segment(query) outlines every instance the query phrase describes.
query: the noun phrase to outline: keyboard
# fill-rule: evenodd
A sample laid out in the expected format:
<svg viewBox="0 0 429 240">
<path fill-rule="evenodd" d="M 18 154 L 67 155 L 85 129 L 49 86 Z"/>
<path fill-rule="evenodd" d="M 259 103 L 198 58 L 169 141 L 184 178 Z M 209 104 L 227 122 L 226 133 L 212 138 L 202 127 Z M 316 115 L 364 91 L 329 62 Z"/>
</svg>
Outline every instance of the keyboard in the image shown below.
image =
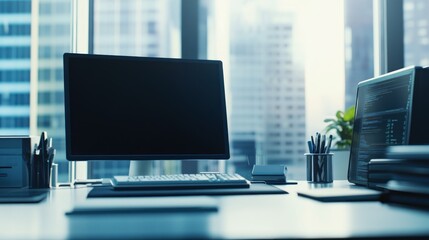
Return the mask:
<svg viewBox="0 0 429 240">
<path fill-rule="evenodd" d="M 202 173 L 198 174 L 187 174 L 165 175 L 153 175 L 141 176 L 114 176 L 111 180 L 112 186 L 116 189 L 184 189 L 207 188 L 249 188 L 250 184 L 245 178 L 237 174 L 213 173 Z"/>
</svg>

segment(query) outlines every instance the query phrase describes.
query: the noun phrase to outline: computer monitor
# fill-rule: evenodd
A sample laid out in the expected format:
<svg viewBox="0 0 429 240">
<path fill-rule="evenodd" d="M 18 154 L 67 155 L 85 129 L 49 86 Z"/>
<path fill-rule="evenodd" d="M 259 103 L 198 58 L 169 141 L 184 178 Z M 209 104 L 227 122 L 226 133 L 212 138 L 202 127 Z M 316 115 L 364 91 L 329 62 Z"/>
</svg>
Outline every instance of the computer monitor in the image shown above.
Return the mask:
<svg viewBox="0 0 429 240">
<path fill-rule="evenodd" d="M 419 144 L 429 143 L 429 114 L 427 114 L 427 108 L 429 101 L 427 91 L 429 88 L 429 76 L 427 68 L 417 67 L 408 67 L 377 77 L 358 83 L 354 125 L 349 165 L 348 178 L 349 181 L 360 185 L 368 185 L 368 162 L 372 159 L 385 157 L 385 151 L 387 146 L 396 145 Z"/>
<path fill-rule="evenodd" d="M 64 53 L 64 78 L 66 129 L 66 156 L 68 160 L 170 160 L 203 159 L 226 159 L 230 158 L 223 73 L 221 61 L 209 60 L 193 60 L 162 58 L 97 55 Z"/>
</svg>

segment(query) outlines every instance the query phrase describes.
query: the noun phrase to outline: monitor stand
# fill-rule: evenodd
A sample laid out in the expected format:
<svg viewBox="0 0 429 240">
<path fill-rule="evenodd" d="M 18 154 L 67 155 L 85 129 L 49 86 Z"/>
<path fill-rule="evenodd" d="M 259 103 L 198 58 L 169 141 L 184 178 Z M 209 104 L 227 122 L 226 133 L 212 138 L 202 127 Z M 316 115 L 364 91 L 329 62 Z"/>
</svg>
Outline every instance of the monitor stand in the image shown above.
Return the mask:
<svg viewBox="0 0 429 240">
<path fill-rule="evenodd" d="M 153 161 L 149 160 L 144 160 L 140 161 L 134 160 L 136 161 L 131 160 L 130 163 L 129 176 L 149 175 L 154 175 L 153 170 Z"/>
</svg>

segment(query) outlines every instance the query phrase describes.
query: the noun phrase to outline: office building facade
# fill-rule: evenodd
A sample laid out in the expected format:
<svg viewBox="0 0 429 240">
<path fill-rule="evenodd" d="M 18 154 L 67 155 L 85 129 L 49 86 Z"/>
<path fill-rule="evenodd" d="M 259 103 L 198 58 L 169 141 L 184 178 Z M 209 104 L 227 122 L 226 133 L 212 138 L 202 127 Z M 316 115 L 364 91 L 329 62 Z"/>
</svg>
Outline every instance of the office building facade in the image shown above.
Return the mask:
<svg viewBox="0 0 429 240">
<path fill-rule="evenodd" d="M 30 47 L 31 39 L 31 0 L 17 0 L 15 1 L 0 1 L 0 135 L 29 134 L 30 98 L 30 55 L 31 51 Z"/>
<path fill-rule="evenodd" d="M 404 0 L 404 40 L 405 64 L 406 66 L 411 65 L 429 66 L 429 21 L 427 13 L 429 12 L 429 1 L 408 0 Z"/>
<path fill-rule="evenodd" d="M 374 77 L 374 71 L 373 28 L 373 0 L 359 0 L 361 1 L 346 0 L 344 6 L 345 4 L 345 63 L 346 67 L 345 86 L 345 109 L 355 105 L 357 86 L 359 82 Z"/>
<path fill-rule="evenodd" d="M 37 39 L 38 43 L 37 70 L 38 87 L 37 106 L 37 132 L 46 131 L 49 137 L 53 138 L 53 145 L 56 150 L 55 160 L 58 164 L 59 170 L 59 180 L 63 182 L 68 181 L 68 162 L 65 156 L 65 129 L 64 102 L 63 63 L 62 55 L 66 52 L 70 52 L 70 31 L 71 5 L 68 0 L 38 0 L 38 12 L 33 12 L 33 14 L 38 14 L 38 32 Z"/>
<path fill-rule="evenodd" d="M 305 149 L 305 91 L 304 70 L 293 50 L 295 45 L 294 40 L 295 16 L 292 9 L 284 8 L 276 8 L 259 1 L 232 1 L 230 5 L 231 16 L 230 31 L 230 70 L 230 86 L 231 96 L 230 125 L 232 156 L 235 171 L 247 177 L 253 164 L 285 164 L 297 171 L 291 171 L 291 178 L 293 174 L 300 175 L 303 168 L 302 160 Z"/>
</svg>

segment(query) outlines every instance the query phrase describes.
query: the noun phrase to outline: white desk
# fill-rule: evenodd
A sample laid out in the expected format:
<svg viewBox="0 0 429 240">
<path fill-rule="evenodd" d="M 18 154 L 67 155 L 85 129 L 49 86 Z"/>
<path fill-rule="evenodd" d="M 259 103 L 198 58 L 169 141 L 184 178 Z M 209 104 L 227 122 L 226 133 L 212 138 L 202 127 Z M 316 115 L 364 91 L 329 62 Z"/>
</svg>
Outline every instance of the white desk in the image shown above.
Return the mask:
<svg viewBox="0 0 429 240">
<path fill-rule="evenodd" d="M 119 238 L 123 239 L 148 237 L 153 238 L 228 238 L 232 239 L 243 238 L 327 238 L 401 236 L 429 236 L 429 211 L 425 211 L 375 202 L 331 203 L 322 203 L 296 195 L 296 189 L 302 188 L 316 187 L 305 182 L 301 182 L 297 185 L 278 186 L 291 194 L 284 195 L 249 195 L 216 197 L 219 201 L 219 212 L 171 213 L 107 214 L 68 216 L 64 213 L 70 210 L 76 201 L 85 201 L 87 192 L 91 189 L 86 187 L 74 189 L 55 189 L 51 191 L 47 199 L 37 204 L 0 204 L 0 239 L 20 239 Z M 343 181 L 334 183 L 335 186 L 354 187 Z"/>
</svg>

